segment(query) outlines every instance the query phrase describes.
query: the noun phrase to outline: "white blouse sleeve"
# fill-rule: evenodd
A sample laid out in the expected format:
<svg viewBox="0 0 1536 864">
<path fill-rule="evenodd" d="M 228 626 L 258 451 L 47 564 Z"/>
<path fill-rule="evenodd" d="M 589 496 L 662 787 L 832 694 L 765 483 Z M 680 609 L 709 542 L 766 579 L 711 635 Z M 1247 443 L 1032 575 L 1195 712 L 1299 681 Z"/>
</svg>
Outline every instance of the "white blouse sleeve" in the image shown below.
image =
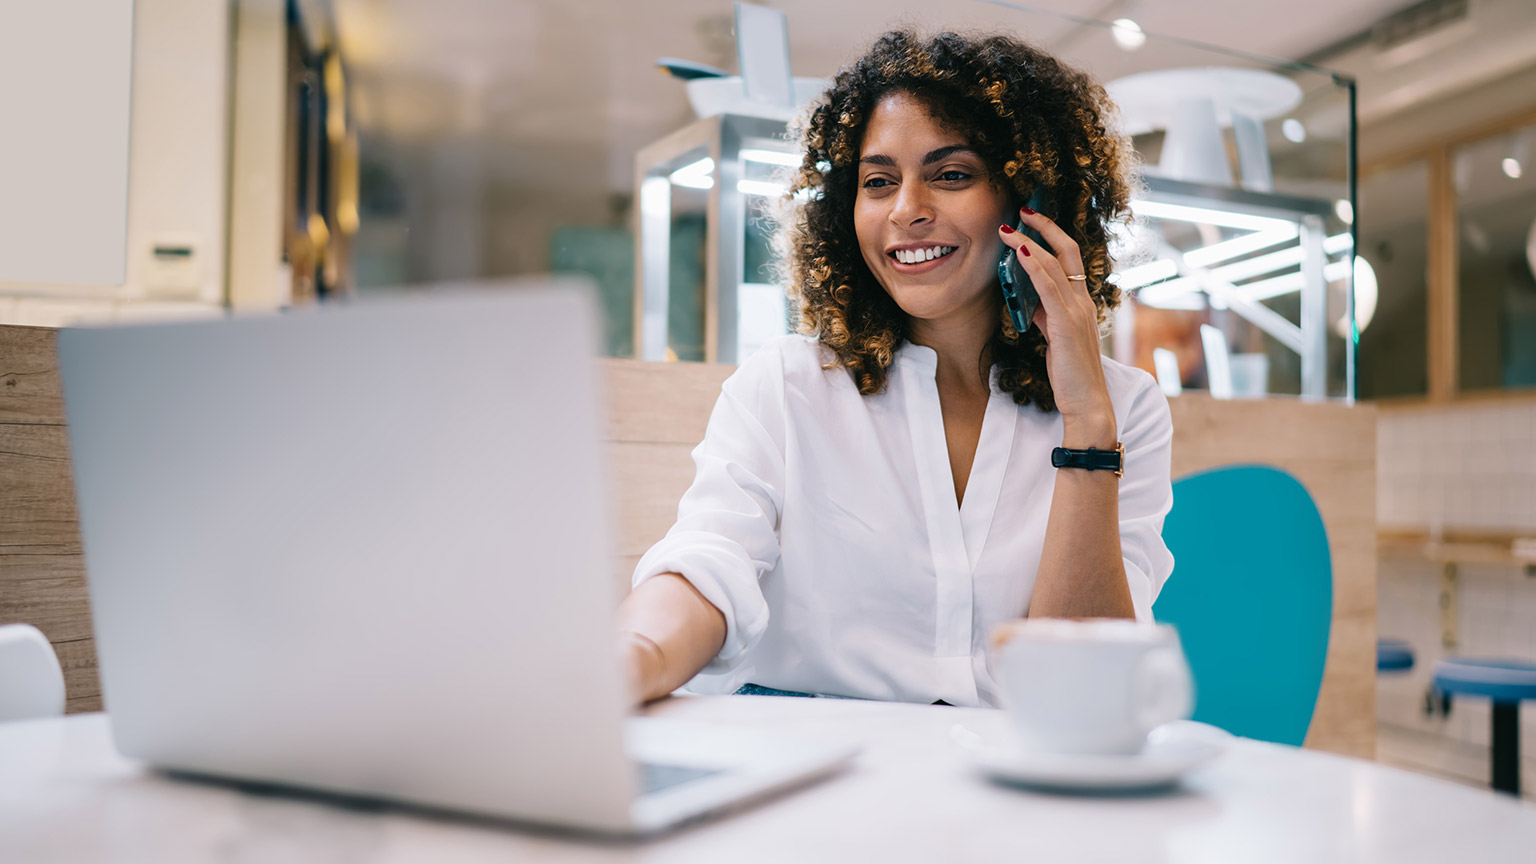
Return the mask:
<svg viewBox="0 0 1536 864">
<path fill-rule="evenodd" d="M 1164 519 L 1172 505 L 1171 475 L 1172 421 L 1167 400 L 1150 376 L 1142 373 L 1142 386 L 1138 387 L 1121 423 L 1121 442 L 1125 448 L 1124 473 L 1119 485 L 1119 527 L 1125 571 L 1137 620 L 1151 622 L 1152 606 L 1173 569 L 1174 560 L 1161 535 Z"/>
<path fill-rule="evenodd" d="M 780 553 L 778 530 L 785 475 L 783 367 L 780 345 L 766 345 L 746 361 L 724 383 L 709 420 L 703 441 L 691 452 L 697 468 L 694 481 L 680 501 L 675 525 L 639 560 L 631 582 L 635 586 L 656 575 L 672 571 L 682 575 L 725 616 L 728 631 L 721 651 L 703 671 L 712 675 L 729 671 L 762 636 L 770 613 L 758 580 L 777 565 Z"/>
</svg>

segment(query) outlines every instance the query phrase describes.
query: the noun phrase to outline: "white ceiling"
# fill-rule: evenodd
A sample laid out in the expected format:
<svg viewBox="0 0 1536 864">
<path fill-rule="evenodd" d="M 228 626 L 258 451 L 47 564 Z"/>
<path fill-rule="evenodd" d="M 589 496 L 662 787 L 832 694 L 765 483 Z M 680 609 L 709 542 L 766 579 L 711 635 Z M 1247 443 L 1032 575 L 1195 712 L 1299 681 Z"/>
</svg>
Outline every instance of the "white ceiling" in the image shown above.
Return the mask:
<svg viewBox="0 0 1536 864">
<path fill-rule="evenodd" d="M 651 0 L 575 2 L 528 0 L 335 0 L 337 33 L 351 82 L 358 121 L 365 131 L 409 142 L 466 136 L 484 143 L 488 181 L 509 190 L 631 188 L 634 151 L 692 119 L 682 84 L 653 69 L 653 59 L 669 55 L 731 68 L 735 67 L 729 0 Z M 946 29 L 1010 30 L 1052 49 L 1105 80 L 1137 70 L 1229 62 L 1219 55 L 1175 43 L 1152 41 L 1134 55 L 1116 49 L 1104 30 L 975 0 L 775 0 L 788 15 L 793 68 L 798 75 L 829 76 L 886 30 L 906 24 L 927 31 Z M 1087 3 L 1041 0 L 1041 8 L 1102 20 L 1129 14 L 1147 31 L 1278 58 L 1301 58 L 1369 26 L 1412 0 L 1095 0 Z"/>
</svg>

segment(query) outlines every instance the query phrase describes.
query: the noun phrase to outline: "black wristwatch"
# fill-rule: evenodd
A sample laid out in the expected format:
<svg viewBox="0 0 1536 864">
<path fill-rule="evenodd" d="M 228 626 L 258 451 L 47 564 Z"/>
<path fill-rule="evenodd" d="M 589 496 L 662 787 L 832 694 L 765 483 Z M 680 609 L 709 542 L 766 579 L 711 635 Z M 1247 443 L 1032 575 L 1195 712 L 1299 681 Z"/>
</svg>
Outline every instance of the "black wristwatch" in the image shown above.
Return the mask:
<svg viewBox="0 0 1536 864">
<path fill-rule="evenodd" d="M 1113 471 L 1116 477 L 1122 477 L 1124 464 L 1124 444 L 1117 443 L 1113 450 L 1102 450 L 1091 447 L 1083 450 L 1060 447 L 1054 448 L 1051 455 L 1051 462 L 1054 468 L 1077 468 L 1089 470 L 1100 470 Z"/>
</svg>

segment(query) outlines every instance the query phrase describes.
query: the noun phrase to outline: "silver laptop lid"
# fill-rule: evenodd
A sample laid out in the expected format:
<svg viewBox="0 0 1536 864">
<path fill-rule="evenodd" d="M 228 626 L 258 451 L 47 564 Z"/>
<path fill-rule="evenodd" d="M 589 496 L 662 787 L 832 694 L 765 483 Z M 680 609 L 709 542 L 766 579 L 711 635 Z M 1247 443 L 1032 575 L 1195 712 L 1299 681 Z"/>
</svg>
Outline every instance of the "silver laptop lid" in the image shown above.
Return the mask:
<svg viewBox="0 0 1536 864">
<path fill-rule="evenodd" d="M 621 742 L 621 686 L 613 659 L 611 613 L 616 604 L 595 365 L 595 315 L 587 291 L 543 286 L 371 302 L 252 319 L 63 331 L 59 346 L 80 517 L 105 698 L 122 752 L 174 769 L 370 794 L 491 814 L 609 827 L 626 824 L 635 781 Z"/>
</svg>

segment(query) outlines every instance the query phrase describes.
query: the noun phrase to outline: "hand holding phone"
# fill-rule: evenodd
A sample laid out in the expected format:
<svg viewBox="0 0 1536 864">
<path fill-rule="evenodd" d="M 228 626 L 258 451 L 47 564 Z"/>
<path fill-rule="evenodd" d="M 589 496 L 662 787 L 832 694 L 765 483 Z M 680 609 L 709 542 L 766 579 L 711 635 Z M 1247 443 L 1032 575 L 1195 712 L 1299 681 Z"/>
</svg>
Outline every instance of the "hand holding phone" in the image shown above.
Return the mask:
<svg viewBox="0 0 1536 864">
<path fill-rule="evenodd" d="M 1030 278 L 1019 263 L 1013 249 L 1004 244 L 1004 254 L 998 266 L 999 279 L 1007 309 L 1017 332 L 1022 335 L 1030 328 L 1034 313 L 1040 302 L 1038 294 Z M 1026 206 L 1030 209 L 1053 218 L 1052 214 L 1045 209 L 1048 205 L 1043 190 L 1037 190 Z M 1040 233 L 1020 220 L 1015 229 L 1046 249 L 1050 250 Z"/>
</svg>

